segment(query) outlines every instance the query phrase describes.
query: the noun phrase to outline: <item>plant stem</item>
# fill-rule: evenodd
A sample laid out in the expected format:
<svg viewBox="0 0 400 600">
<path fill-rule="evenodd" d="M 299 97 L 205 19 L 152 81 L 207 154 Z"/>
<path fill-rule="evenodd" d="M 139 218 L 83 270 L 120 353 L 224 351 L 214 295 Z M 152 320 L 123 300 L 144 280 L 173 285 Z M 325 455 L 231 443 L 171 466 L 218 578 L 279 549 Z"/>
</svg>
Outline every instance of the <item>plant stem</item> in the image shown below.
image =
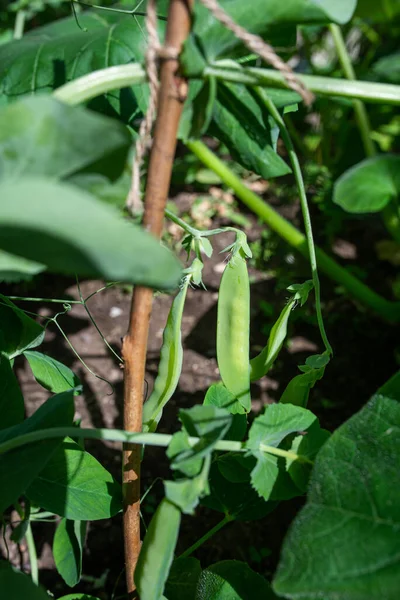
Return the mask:
<svg viewBox="0 0 400 600">
<path fill-rule="evenodd" d="M 25 537 L 28 551 L 31 570 L 31 577 L 33 582 L 38 586 L 39 578 L 38 570 L 37 553 L 32 530 L 30 522 L 26 531 Z"/>
<path fill-rule="evenodd" d="M 222 520 L 205 534 L 199 539 L 191 546 L 177 558 L 185 558 L 189 556 L 209 539 L 227 524 L 233 520 L 230 515 L 226 515 Z"/>
<path fill-rule="evenodd" d="M 331 355 L 333 354 L 331 346 L 328 340 L 324 325 L 321 306 L 320 287 L 317 262 L 310 215 L 306 193 L 300 164 L 289 133 L 282 116 L 276 108 L 273 102 L 262 88 L 255 87 L 254 90 L 273 118 L 278 126 L 289 156 L 300 199 L 310 262 L 314 287 L 317 320 L 321 336 L 327 353 Z"/>
<path fill-rule="evenodd" d="M 304 257 L 308 259 L 308 248 L 305 236 L 296 228 L 243 183 L 229 168 L 226 164 L 222 161 L 201 141 L 189 141 L 186 146 L 209 168 L 218 175 L 223 183 L 232 189 L 240 200 L 257 215 L 273 230 L 284 239 Z M 400 320 L 400 303 L 388 301 L 372 290 L 337 263 L 322 250 L 316 246 L 316 258 L 321 271 L 344 287 L 355 298 L 370 308 L 385 320 L 396 322 Z"/>
<path fill-rule="evenodd" d="M 134 64 L 115 66 L 95 71 L 89 74 L 76 79 L 59 87 L 52 95 L 57 99 L 71 105 L 76 105 L 90 100 L 98 96 L 116 89 L 129 87 L 146 82 L 146 73 L 141 65 L 134 63 Z"/>
<path fill-rule="evenodd" d="M 161 61 L 158 110 L 149 162 L 144 208 L 144 216 L 143 221 L 145 229 L 159 239 L 163 231 L 164 216 L 177 140 L 178 127 L 188 89 L 188 83 L 178 75 L 179 61 L 174 59 Z M 140 432 L 142 428 L 143 396 L 146 356 L 149 326 L 153 297 L 153 290 L 142 286 L 136 286 L 133 292 L 129 328 L 123 341 L 122 354 L 125 362 L 124 379 L 124 428 L 129 431 Z M 124 447 L 123 458 L 124 531 L 127 591 L 131 598 L 135 592 L 134 574 L 141 546 L 140 533 L 140 474 L 141 448 L 136 444 Z M 180 50 L 190 31 L 192 0 L 171 0 L 169 4 L 165 45 L 170 48 Z"/>
<path fill-rule="evenodd" d="M 367 157 L 371 158 L 377 155 L 377 150 L 371 135 L 371 127 L 367 111 L 364 103 L 360 100 L 353 100 L 353 105 L 357 123 L 363 143 L 365 153 Z M 333 38 L 338 55 L 340 64 L 347 79 L 352 81 L 356 81 L 356 76 L 340 27 L 335 24 L 330 24 L 329 29 Z M 400 231 L 399 214 L 397 206 L 391 201 L 382 211 L 382 217 L 386 227 L 389 232 L 396 241 L 400 243 Z"/>
<path fill-rule="evenodd" d="M 295 74 L 312 92 L 318 95 L 364 100 L 366 102 L 400 105 L 400 86 L 396 85 L 362 81 L 355 81 L 310 75 Z M 276 70 L 251 67 L 239 69 L 237 64 L 232 62 L 232 66 L 217 62 L 210 66 L 206 66 L 200 77 L 214 77 L 221 80 L 234 82 L 252 86 L 287 88 L 283 75 Z"/>
<path fill-rule="evenodd" d="M 26 11 L 21 9 L 17 12 L 14 27 L 14 32 L 13 36 L 14 40 L 18 40 L 22 38 L 23 37 L 26 17 Z"/>
</svg>

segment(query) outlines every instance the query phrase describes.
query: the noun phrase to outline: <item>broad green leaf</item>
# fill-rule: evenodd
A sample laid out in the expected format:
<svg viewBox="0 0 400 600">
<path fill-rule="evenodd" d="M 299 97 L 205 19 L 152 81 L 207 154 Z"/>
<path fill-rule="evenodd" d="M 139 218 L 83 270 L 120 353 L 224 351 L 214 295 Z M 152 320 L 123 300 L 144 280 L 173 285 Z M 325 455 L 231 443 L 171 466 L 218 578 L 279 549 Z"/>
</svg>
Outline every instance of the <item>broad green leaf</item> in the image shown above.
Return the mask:
<svg viewBox="0 0 400 600">
<path fill-rule="evenodd" d="M 134 580 L 141 600 L 159 600 L 162 596 L 172 562 L 179 531 L 181 517 L 179 509 L 173 504 L 167 500 L 163 499 L 151 521 L 143 542 L 135 572 Z"/>
<path fill-rule="evenodd" d="M 72 520 L 90 521 L 108 518 L 119 512 L 122 507 L 122 497 L 121 486 L 103 466 L 91 455 L 70 439 L 66 439 L 53 455 L 42 471 L 38 475 L 32 483 L 26 493 L 33 503 L 49 511 Z"/>
<path fill-rule="evenodd" d="M 16 306 L 5 296 L 0 293 L 0 352 L 4 353 L 10 360 L 21 354 L 26 350 L 37 346 L 41 344 L 44 338 L 44 328 L 40 325 Z"/>
<path fill-rule="evenodd" d="M 40 441 L 2 453 L 1 448 L 2 443 L 25 434 L 38 430 L 64 426 L 72 426 L 74 413 L 73 392 L 65 392 L 49 398 L 30 418 L 17 425 L 0 431 L 0 514 L 22 495 L 51 458 L 53 454 L 63 440 L 59 438 Z"/>
<path fill-rule="evenodd" d="M 377 394 L 364 408 L 333 433 L 317 455 L 309 487 L 307 502 L 294 521 L 284 543 L 279 566 L 274 581 L 275 592 L 287 598 L 299 598 L 333 600 L 340 597 L 349 600 L 358 600 L 366 598 L 370 600 L 397 600 L 400 587 L 400 570 L 399 566 L 400 546 L 399 530 L 400 524 L 400 488 L 397 484 L 400 458 L 400 404 L 396 401 Z"/>
<path fill-rule="evenodd" d="M 224 437 L 228 440 L 235 440 L 240 441 L 244 438 L 247 428 L 247 418 L 245 414 L 242 414 L 244 410 L 240 403 L 227 389 L 221 382 L 210 386 L 205 396 L 203 404 L 216 406 L 216 407 L 225 409 L 232 414 L 232 424 Z"/>
<path fill-rule="evenodd" d="M 259 598 L 261 600 L 272 600 L 276 597 L 271 589 L 269 584 L 265 579 L 255 572 L 245 563 L 234 560 L 229 561 L 223 561 L 215 564 L 202 571 L 198 581 L 195 600 L 254 600 Z"/>
<path fill-rule="evenodd" d="M 29 281 L 36 275 L 46 269 L 45 266 L 35 262 L 27 260 L 27 259 L 10 254 L 0 249 L 0 282 L 13 283 L 23 281 Z"/>
<path fill-rule="evenodd" d="M 329 431 L 320 428 L 319 422 L 314 422 L 307 430 L 306 435 L 302 434 L 295 437 L 291 442 L 289 450 L 300 456 L 304 457 L 313 462 L 318 452 L 331 435 Z M 312 469 L 312 463 L 301 461 L 290 458 L 286 460 L 286 468 L 289 475 L 300 491 L 306 493 Z"/>
<path fill-rule="evenodd" d="M 198 580 L 202 571 L 200 563 L 196 558 L 190 557 L 185 558 L 177 558 L 172 564 L 167 582 L 165 586 L 165 594 L 168 600 L 191 600 L 195 598 L 196 591 Z"/>
<path fill-rule="evenodd" d="M 400 53 L 397 53 L 386 56 L 383 57 L 374 63 L 372 67 L 372 71 L 379 76 L 381 80 L 396 84 L 400 84 Z M 400 13 L 400 1 L 398 4 Z"/>
<path fill-rule="evenodd" d="M 25 94 L 50 92 L 65 83 L 96 70 L 111 66 L 143 61 L 146 44 L 143 36 L 146 29 L 143 16 L 134 19 L 129 15 L 120 15 L 110 12 L 90 10 L 79 15 L 79 22 L 87 31 L 79 29 L 73 16 L 59 20 L 30 32 L 20 40 L 11 42 L 0 47 L 0 84 L 2 88 L 1 102 L 6 103 L 11 102 Z M 126 89 L 116 90 L 92 104 L 98 109 L 120 115 L 125 122 L 133 123 L 138 120 L 146 109 L 148 90 L 146 84 Z M 159 26 L 164 30 L 164 23 L 160 21 Z"/>
<path fill-rule="evenodd" d="M 233 483 L 223 476 L 219 468 L 218 461 L 214 461 L 211 467 L 209 480 L 210 490 L 210 495 L 202 499 L 201 504 L 213 510 L 220 512 L 229 517 L 233 520 L 246 521 L 261 519 L 275 509 L 278 503 L 272 502 L 267 502 L 256 493 L 249 483 L 243 482 L 237 483 Z"/>
<path fill-rule="evenodd" d="M 257 462 L 251 473 L 251 482 L 258 494 L 266 500 L 279 500 L 291 498 L 301 493 L 287 472 L 287 467 L 285 459 L 276 456 L 263 450 L 263 446 L 270 446 L 277 447 L 290 434 L 297 432 L 304 432 L 317 422 L 317 418 L 309 411 L 303 408 L 289 404 L 275 404 L 267 407 L 264 414 L 255 419 L 250 429 L 247 446 L 251 451 Z"/>
<path fill-rule="evenodd" d="M 145 285 L 162 289 L 171 289 L 178 285 L 181 272 L 177 260 L 151 236 L 139 228 L 123 220 L 115 209 L 97 201 L 90 195 L 69 185 L 38 178 L 27 178 L 17 182 L 6 182 L 0 185 L 0 248 L 42 263 L 54 271 L 67 274 L 77 274 L 84 277 L 99 277 L 109 280 L 117 280 Z"/>
<path fill-rule="evenodd" d="M 253 456 L 249 456 L 242 453 L 228 452 L 220 455 L 216 460 L 219 469 L 222 475 L 229 481 L 233 483 L 250 483 L 250 474 L 255 464 L 255 459 Z"/>
<path fill-rule="evenodd" d="M 283 175 L 291 172 L 290 168 L 274 150 L 269 122 L 263 118 L 262 110 L 246 87 L 242 85 L 219 83 L 217 93 L 217 101 L 214 106 L 213 119 L 209 132 L 225 144 L 233 158 L 244 167 L 266 179 Z"/>
<path fill-rule="evenodd" d="M 46 591 L 43 587 L 35 585 L 29 576 L 14 568 L 9 562 L 2 560 L 0 563 L 0 591 L 2 598 L 9 600 L 21 600 L 25 599 L 34 600 L 48 600 L 49 597 Z"/>
<path fill-rule="evenodd" d="M 34 376 L 37 382 L 46 389 L 54 393 L 62 392 L 80 385 L 78 377 L 66 366 L 51 357 L 36 351 L 25 351 L 24 355 L 28 361 Z"/>
<path fill-rule="evenodd" d="M 26 97 L 0 110 L 0 177 L 5 178 L 18 179 L 23 175 L 36 175 L 63 178 L 83 169 L 98 170 L 99 166 L 105 169 L 110 166 L 109 173 L 112 178 L 117 178 L 124 169 L 127 153 L 131 143 L 131 137 L 126 127 L 116 121 L 97 114 L 82 107 L 72 107 L 64 104 L 48 96 Z"/>
<path fill-rule="evenodd" d="M 273 326 L 271 330 L 267 345 L 264 348 L 259 355 L 250 360 L 250 375 L 251 381 L 255 381 L 267 374 L 275 361 L 280 351 L 287 334 L 287 331 L 290 315 L 297 302 L 293 297 L 285 306 L 276 322 Z"/>
<path fill-rule="evenodd" d="M 4 355 L 0 354 L 0 412 L 1 416 L 0 423 L 0 429 L 4 429 L 22 422 L 24 417 L 24 400 L 16 377 L 11 366 L 9 359 Z"/>
<path fill-rule="evenodd" d="M 400 156 L 387 154 L 367 159 L 359 163 L 344 173 L 335 183 L 333 201 L 348 212 L 358 214 L 379 212 L 390 202 L 396 200 L 400 193 Z"/>
<path fill-rule="evenodd" d="M 69 587 L 73 587 L 80 581 L 82 569 L 82 550 L 84 542 L 86 530 L 86 523 L 81 521 L 75 521 L 62 519 L 56 530 L 53 543 L 53 555 L 57 570 Z"/>
</svg>

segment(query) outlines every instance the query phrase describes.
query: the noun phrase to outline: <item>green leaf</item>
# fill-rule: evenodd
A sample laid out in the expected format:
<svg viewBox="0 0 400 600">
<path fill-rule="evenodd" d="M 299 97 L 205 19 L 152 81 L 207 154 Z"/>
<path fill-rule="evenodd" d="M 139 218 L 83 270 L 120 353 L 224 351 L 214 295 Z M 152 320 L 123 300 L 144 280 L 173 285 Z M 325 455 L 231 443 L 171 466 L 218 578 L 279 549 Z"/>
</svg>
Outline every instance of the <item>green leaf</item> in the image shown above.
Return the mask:
<svg viewBox="0 0 400 600">
<path fill-rule="evenodd" d="M 229 561 L 223 561 L 215 564 L 202 571 L 198 581 L 197 590 L 195 600 L 254 600 L 257 598 L 264 600 L 272 600 L 276 597 L 267 581 L 262 577 L 256 573 L 245 563 L 234 560 Z"/>
<path fill-rule="evenodd" d="M 53 455 L 48 463 L 32 483 L 26 493 L 33 503 L 49 511 L 72 520 L 90 521 L 108 518 L 119 512 L 122 507 L 122 495 L 121 486 L 103 466 L 90 454 L 81 449 L 79 445 L 67 438 Z"/>
<path fill-rule="evenodd" d="M 0 249 L 0 282 L 11 283 L 23 281 L 29 281 L 36 275 L 46 269 L 45 266 L 40 264 L 8 253 Z"/>
<path fill-rule="evenodd" d="M 380 79 L 395 84 L 400 84 L 400 54 L 399 52 L 383 57 L 374 63 L 372 67 L 372 71 L 379 76 Z M 399 11 L 400 9 L 400 2 L 399 4 Z"/>
<path fill-rule="evenodd" d="M 390 202 L 398 198 L 400 191 L 400 156 L 387 154 L 366 159 L 345 172 L 335 183 L 333 201 L 349 213 L 359 214 L 379 212 Z"/>
<path fill-rule="evenodd" d="M 151 521 L 143 542 L 135 572 L 134 580 L 141 600 L 159 600 L 162 596 L 165 585 L 173 559 L 174 553 L 179 531 L 181 517 L 179 509 L 165 498 L 160 504 L 155 513 Z"/>
<path fill-rule="evenodd" d="M 36 586 L 28 575 L 24 574 L 20 571 L 11 566 L 11 564 L 3 560 L 0 563 L 0 591 L 3 598 L 9 600 L 20 600 L 24 599 L 35 600 L 48 600 L 49 597 L 45 589 L 40 586 Z"/>
<path fill-rule="evenodd" d="M 217 83 L 215 78 L 208 78 L 203 84 L 199 92 L 194 99 L 192 106 L 192 114 L 191 127 L 188 138 L 197 139 L 206 133 L 211 122 L 217 93 Z"/>
<path fill-rule="evenodd" d="M 53 554 L 57 570 L 68 586 L 73 587 L 80 581 L 82 570 L 82 552 L 86 531 L 86 524 L 85 522 L 62 519 L 56 530 L 53 543 Z"/>
<path fill-rule="evenodd" d="M 223 476 L 220 470 L 219 460 L 213 462 L 210 471 L 209 483 L 210 487 L 210 495 L 202 499 L 201 504 L 213 510 L 220 512 L 234 520 L 243 521 L 257 520 L 262 518 L 271 512 L 277 506 L 277 502 L 267 502 L 256 493 L 249 483 L 243 482 L 237 483 L 233 483 Z"/>
<path fill-rule="evenodd" d="M 178 285 L 181 272 L 177 260 L 151 236 L 139 228 L 123 220 L 115 208 L 99 202 L 88 194 L 74 187 L 44 179 L 27 178 L 17 182 L 6 182 L 0 185 L 1 202 L 0 207 L 0 247 L 7 251 L 41 262 L 56 272 L 142 284 L 161 289 L 171 289 Z"/>
<path fill-rule="evenodd" d="M 398 0 L 384 0 L 384 2 L 377 2 L 374 0 L 358 0 L 356 15 L 373 23 L 382 23 L 393 20 L 400 12 L 400 4 Z"/>
<path fill-rule="evenodd" d="M 193 514 L 201 498 L 209 494 L 210 492 L 208 480 L 211 458 L 209 455 L 203 462 L 202 468 L 199 474 L 193 477 L 175 481 L 164 481 L 165 491 L 166 498 L 178 507 L 184 514 Z"/>
<path fill-rule="evenodd" d="M 26 350 L 37 346 L 41 344 L 44 338 L 44 328 L 31 318 L 26 315 L 22 310 L 17 307 L 5 296 L 0 293 L 0 351 L 6 355 L 10 360 L 21 354 Z"/>
<path fill-rule="evenodd" d="M 291 404 L 305 408 L 307 405 L 310 391 L 317 381 L 322 378 L 325 368 L 319 369 L 311 369 L 308 371 L 291 379 L 283 392 L 279 402 L 285 404 Z"/>
<path fill-rule="evenodd" d="M 228 440 L 235 440 L 240 441 L 244 438 L 247 428 L 247 418 L 245 414 L 243 414 L 243 408 L 239 401 L 232 395 L 222 383 L 218 383 L 210 386 L 206 393 L 203 404 L 216 406 L 216 407 L 225 409 L 232 414 L 232 423 L 224 438 Z"/>
<path fill-rule="evenodd" d="M 177 558 L 172 564 L 167 582 L 165 586 L 165 594 L 168 600 L 191 600 L 195 598 L 197 583 L 202 570 L 200 563 L 196 558 L 190 557 L 185 558 Z"/>
<path fill-rule="evenodd" d="M 0 514 L 18 499 L 24 492 L 50 459 L 62 440 L 59 438 L 40 441 L 0 454 Z M 48 429 L 53 427 L 72 426 L 74 413 L 73 392 L 65 392 L 50 398 L 30 417 L 20 424 L 0 431 L 0 449 L 2 443 L 36 430 Z"/>
<path fill-rule="evenodd" d="M 244 167 L 266 179 L 283 175 L 291 172 L 290 168 L 274 150 L 269 122 L 264 120 L 262 110 L 246 87 L 242 85 L 221 83 L 218 85 L 217 100 L 214 108 L 212 125 L 209 130 L 210 134 L 215 136 L 226 145 L 232 157 Z"/>
<path fill-rule="evenodd" d="M 261 352 L 257 356 L 250 360 L 250 375 L 251 381 L 255 381 L 267 374 L 275 361 L 280 351 L 287 334 L 288 322 L 292 311 L 296 304 L 297 300 L 293 297 L 285 306 L 276 322 L 272 327 L 267 344 Z"/>
<path fill-rule="evenodd" d="M 12 101 L 26 94 L 50 92 L 67 82 L 92 72 L 106 67 L 143 61 L 146 44 L 142 34 L 146 29 L 143 17 L 135 17 L 108 12 L 90 10 L 79 15 L 79 23 L 88 31 L 83 31 L 77 27 L 74 17 L 59 20 L 30 32 L 20 40 L 11 42 L 0 47 L 0 84 L 2 89 L 1 100 L 4 104 Z M 99 110 L 118 113 L 125 122 L 133 123 L 139 119 L 146 109 L 148 90 L 146 84 L 116 91 L 96 100 L 93 104 Z M 164 30 L 164 23 L 159 21 L 160 30 Z"/>
<path fill-rule="evenodd" d="M 111 166 L 110 175 L 116 179 L 124 169 L 127 153 L 132 141 L 128 129 L 115 120 L 99 115 L 82 107 L 71 107 L 47 96 L 25 98 L 8 106 L 0 111 L 0 177 L 18 180 L 22 175 L 36 175 L 63 178 L 83 169 L 98 171 L 99 167 Z"/>
<path fill-rule="evenodd" d="M 400 553 L 399 522 L 400 506 L 400 488 L 396 484 L 400 459 L 400 403 L 380 395 L 376 395 L 364 408 L 333 433 L 317 456 L 309 488 L 307 503 L 295 519 L 285 541 L 274 583 L 275 592 L 287 598 L 299 598 L 332 600 L 340 597 L 349 600 L 367 599 L 372 600 L 397 600 L 400 587 L 399 557 Z"/>
<path fill-rule="evenodd" d="M 296 454 L 306 458 L 310 461 L 313 461 L 323 445 L 331 435 L 329 431 L 320 428 L 319 422 L 314 422 L 308 429 L 305 435 L 298 435 L 291 442 L 289 450 Z M 296 485 L 302 492 L 306 492 L 308 485 L 312 468 L 312 463 L 291 459 L 286 459 L 286 468 L 291 478 Z"/>
<path fill-rule="evenodd" d="M 67 367 L 58 361 L 37 351 L 25 351 L 24 355 L 28 361 L 36 381 L 44 388 L 54 393 L 62 392 L 79 386 L 80 382 L 77 376 Z"/>
<path fill-rule="evenodd" d="M 299 490 L 287 473 L 287 466 L 285 460 L 262 450 L 262 445 L 277 447 L 290 434 L 297 432 L 303 432 L 309 429 L 313 423 L 318 423 L 315 415 L 306 409 L 288 404 L 274 404 L 267 407 L 264 414 L 255 419 L 250 429 L 247 446 L 258 461 L 251 473 L 251 482 L 258 494 L 266 500 L 288 499 L 300 494 Z"/>
<path fill-rule="evenodd" d="M 4 355 L 0 354 L 0 412 L 1 416 L 0 425 L 0 429 L 4 429 L 22 422 L 24 417 L 24 400 L 16 377 L 11 366 L 9 359 Z"/>
</svg>

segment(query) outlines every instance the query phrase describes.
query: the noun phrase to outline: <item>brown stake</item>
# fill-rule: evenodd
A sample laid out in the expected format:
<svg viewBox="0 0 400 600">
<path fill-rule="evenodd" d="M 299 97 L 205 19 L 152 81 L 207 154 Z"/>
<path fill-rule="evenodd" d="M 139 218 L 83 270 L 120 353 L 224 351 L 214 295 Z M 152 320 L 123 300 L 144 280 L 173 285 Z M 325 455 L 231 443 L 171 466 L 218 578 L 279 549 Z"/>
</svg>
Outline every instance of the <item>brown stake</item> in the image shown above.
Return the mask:
<svg viewBox="0 0 400 600">
<path fill-rule="evenodd" d="M 160 71 L 160 85 L 158 111 L 149 163 L 145 200 L 144 227 L 159 239 L 163 230 L 164 212 L 169 188 L 179 122 L 187 92 L 187 82 L 178 75 L 179 61 L 175 59 L 162 60 Z M 153 293 L 151 289 L 138 286 L 133 291 L 129 328 L 123 342 L 122 354 L 125 362 L 124 379 L 124 429 L 134 432 L 140 432 L 142 428 L 142 411 L 145 368 L 149 323 L 151 313 Z M 124 535 L 127 589 L 130 599 L 135 597 L 134 573 L 141 545 L 140 536 L 140 470 L 141 448 L 137 445 L 125 445 L 123 455 L 124 513 Z M 193 0 L 170 0 L 165 46 L 169 49 L 179 51 L 190 30 L 191 21 L 190 14 Z"/>
</svg>

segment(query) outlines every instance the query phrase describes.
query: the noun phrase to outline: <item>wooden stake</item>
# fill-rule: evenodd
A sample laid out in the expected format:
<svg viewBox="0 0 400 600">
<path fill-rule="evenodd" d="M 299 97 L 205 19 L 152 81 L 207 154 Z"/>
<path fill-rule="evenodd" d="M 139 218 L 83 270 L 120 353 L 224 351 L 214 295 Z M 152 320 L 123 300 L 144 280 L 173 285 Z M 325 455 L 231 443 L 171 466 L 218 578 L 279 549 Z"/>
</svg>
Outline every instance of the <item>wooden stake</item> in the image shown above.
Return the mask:
<svg viewBox="0 0 400 600">
<path fill-rule="evenodd" d="M 169 189 L 179 123 L 187 93 L 188 83 L 177 74 L 179 66 L 179 60 L 168 59 L 163 61 L 160 70 L 160 85 L 158 111 L 149 163 L 145 200 L 144 227 L 159 239 L 163 229 L 165 207 Z M 142 431 L 142 412 L 145 369 L 149 323 L 151 314 L 153 293 L 151 289 L 138 286 L 133 291 L 129 328 L 123 341 L 122 354 L 125 362 L 124 377 L 124 429 L 135 432 Z M 137 445 L 125 445 L 123 455 L 124 521 L 124 535 L 127 589 L 130 599 L 135 597 L 134 573 L 141 545 L 140 534 L 140 469 L 141 447 Z M 165 44 L 167 48 L 180 50 L 190 30 L 191 20 L 190 14 L 193 0 L 170 0 Z"/>
</svg>

